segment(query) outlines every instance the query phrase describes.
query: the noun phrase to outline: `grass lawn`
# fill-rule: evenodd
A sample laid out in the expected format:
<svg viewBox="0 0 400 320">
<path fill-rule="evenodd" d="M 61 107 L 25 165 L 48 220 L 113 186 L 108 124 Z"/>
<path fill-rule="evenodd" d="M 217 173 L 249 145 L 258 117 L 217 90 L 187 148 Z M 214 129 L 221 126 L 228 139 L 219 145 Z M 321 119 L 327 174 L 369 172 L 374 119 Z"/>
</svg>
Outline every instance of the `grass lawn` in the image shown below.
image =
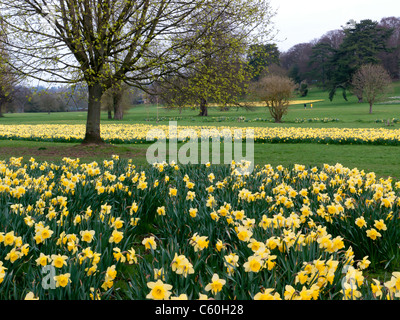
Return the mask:
<svg viewBox="0 0 400 320">
<path fill-rule="evenodd" d="M 228 111 L 221 111 L 217 108 L 210 108 L 208 117 L 201 118 L 197 116 L 198 110 L 185 109 L 181 114 L 176 110 L 167 110 L 157 105 L 141 105 L 132 107 L 125 115 L 123 121 L 108 120 L 106 113 L 102 112 L 102 123 L 121 123 L 168 124 L 170 120 L 177 121 L 179 125 L 243 126 L 286 127 L 306 127 L 370 128 L 377 128 L 396 129 L 400 128 L 400 104 L 396 103 L 378 104 L 374 106 L 372 115 L 368 113 L 369 107 L 367 103 L 358 103 L 356 97 L 349 95 L 349 101 L 345 101 L 340 95 L 336 96 L 332 102 L 328 100 L 328 94 L 312 86 L 307 97 L 295 100 L 324 100 L 313 104 L 313 108 L 308 104 L 305 110 L 303 104 L 291 106 L 288 114 L 281 124 L 272 123 L 268 111 L 263 107 L 258 107 L 251 111 L 234 108 Z M 261 165 L 266 164 L 277 165 L 281 164 L 287 166 L 295 163 L 304 164 L 312 166 L 316 165 L 340 163 L 350 168 L 356 167 L 361 170 L 373 171 L 379 176 L 400 178 L 400 168 L 398 160 L 400 156 L 400 148 L 389 146 L 298 144 L 297 144 L 255 144 L 255 163 Z M 28 159 L 32 156 L 39 160 L 57 161 L 66 156 L 73 158 L 79 158 L 83 161 L 99 161 L 114 154 L 118 154 L 125 158 L 132 158 L 137 165 L 146 164 L 146 151 L 149 145 L 111 145 L 99 147 L 83 147 L 75 143 L 58 143 L 15 141 L 0 141 L 0 158 L 4 159 L 12 156 L 23 156 Z M 6 114 L 4 118 L 0 118 L 0 124 L 16 125 L 21 124 L 86 124 L 86 112 L 66 112 L 58 113 Z M 400 96 L 400 82 L 394 84 L 392 96 Z M 391 126 L 386 126 L 387 119 L 399 119 L 397 123 L 392 121 Z M 332 122 L 320 122 L 323 118 L 339 120 Z M 245 121 L 238 121 L 238 117 L 244 117 Z M 261 119 L 269 121 L 254 121 L 254 119 Z M 295 119 L 303 121 L 298 123 Z"/>
<path fill-rule="evenodd" d="M 270 164 L 274 166 L 280 165 L 289 166 L 295 164 L 303 164 L 311 166 L 321 166 L 325 164 L 334 165 L 338 163 L 350 168 L 357 168 L 366 172 L 375 172 L 378 177 L 386 177 L 390 176 L 396 180 L 400 180 L 399 160 L 400 156 L 400 148 L 395 146 L 343 145 L 303 144 L 254 144 L 254 161 L 256 165 Z M 122 158 L 131 158 L 136 165 L 148 165 L 146 158 L 147 144 L 127 144 L 109 145 L 97 147 L 93 146 L 84 146 L 74 143 L 63 143 L 16 141 L 0 141 L 0 159 L 7 159 L 12 156 L 17 157 L 23 156 L 27 162 L 32 156 L 38 161 L 50 161 L 59 162 L 63 157 L 78 158 L 83 162 L 96 161 L 100 163 L 105 159 L 110 159 L 113 154 L 117 154 Z M 224 161 L 222 157 L 223 147 L 221 149 L 220 163 Z M 179 143 L 178 150 L 183 145 Z"/>
</svg>

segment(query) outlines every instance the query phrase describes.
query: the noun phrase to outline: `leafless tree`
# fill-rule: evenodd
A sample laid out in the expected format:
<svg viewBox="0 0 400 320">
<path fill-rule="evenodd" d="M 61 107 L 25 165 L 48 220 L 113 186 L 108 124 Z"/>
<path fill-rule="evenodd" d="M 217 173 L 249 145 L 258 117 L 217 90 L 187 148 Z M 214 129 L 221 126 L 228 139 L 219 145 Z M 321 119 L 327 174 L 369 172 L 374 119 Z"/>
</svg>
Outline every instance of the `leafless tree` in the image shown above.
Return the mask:
<svg viewBox="0 0 400 320">
<path fill-rule="evenodd" d="M 386 93 L 392 81 L 389 74 L 381 65 L 373 64 L 365 64 L 360 67 L 358 71 L 353 75 L 352 82 L 353 91 L 359 98 L 361 97 L 366 100 L 370 104 L 369 113 L 372 114 L 372 109 L 373 105 L 382 95 Z"/>
<path fill-rule="evenodd" d="M 255 96 L 265 103 L 269 110 L 271 115 L 276 123 L 280 123 L 282 121 L 282 117 L 288 112 L 289 104 L 290 99 L 292 98 L 295 87 L 294 82 L 289 78 L 285 76 L 275 75 L 269 75 L 269 76 L 262 78 L 254 85 L 253 90 Z"/>
<path fill-rule="evenodd" d="M 400 57 L 400 17 L 388 17 L 384 18 L 380 21 L 380 25 L 385 28 L 394 30 L 387 42 L 387 46 L 391 50 L 387 52 L 382 52 L 378 55 L 382 62 L 382 64 L 389 73 L 393 79 L 400 79 L 400 63 L 399 65 Z"/>
</svg>

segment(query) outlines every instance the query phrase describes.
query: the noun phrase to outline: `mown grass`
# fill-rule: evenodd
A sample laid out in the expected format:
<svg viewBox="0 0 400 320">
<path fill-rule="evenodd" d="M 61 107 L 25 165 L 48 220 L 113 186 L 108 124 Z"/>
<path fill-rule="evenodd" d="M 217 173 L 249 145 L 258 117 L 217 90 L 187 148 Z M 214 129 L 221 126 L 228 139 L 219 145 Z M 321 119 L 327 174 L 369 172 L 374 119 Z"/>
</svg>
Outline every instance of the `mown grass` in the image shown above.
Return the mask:
<svg viewBox="0 0 400 320">
<path fill-rule="evenodd" d="M 292 164 L 306 164 L 312 166 L 321 166 L 326 163 L 332 165 L 339 163 L 350 168 L 357 168 L 366 172 L 375 172 L 378 177 L 391 177 L 396 180 L 400 180 L 399 160 L 400 156 L 400 148 L 396 146 L 352 145 L 295 144 L 286 143 L 278 144 L 266 144 L 254 144 L 254 163 L 261 166 L 267 164 L 275 166 L 281 165 L 288 166 Z M 65 157 L 80 158 L 82 162 L 90 162 L 95 161 L 100 162 L 114 154 L 118 154 L 122 158 L 131 158 L 136 165 L 149 165 L 146 159 L 147 144 L 128 144 L 108 145 L 100 147 L 88 146 L 82 146 L 77 143 L 59 143 L 24 141 L 2 141 L 0 143 L 0 159 L 7 159 L 11 157 L 23 157 L 27 162 L 32 156 L 38 161 L 52 161 L 59 162 Z M 224 162 L 223 153 L 224 149 L 222 143 L 220 151 L 220 163 Z M 166 160 L 169 160 L 167 146 Z M 178 151 L 183 144 L 178 143 Z M 210 147 L 210 154 L 214 151 Z"/>
<path fill-rule="evenodd" d="M 177 110 L 168 110 L 156 105 L 141 105 L 132 107 L 125 115 L 123 121 L 108 120 L 106 112 L 102 112 L 102 123 L 128 123 L 168 124 L 170 120 L 177 121 L 178 125 L 243 126 L 325 128 L 331 127 L 346 128 L 400 128 L 400 121 L 394 124 L 392 119 L 400 119 L 400 104 L 378 104 L 374 106 L 372 116 L 368 112 L 368 103 L 358 103 L 356 97 L 349 95 L 347 102 L 338 94 L 333 101 L 329 101 L 327 92 L 315 87 L 311 87 L 308 96 L 303 98 L 296 97 L 296 100 L 324 100 L 320 102 L 313 103 L 313 108 L 308 104 L 305 110 L 303 104 L 291 106 L 288 114 L 281 124 L 272 123 L 267 109 L 263 107 L 256 108 L 252 111 L 234 108 L 227 111 L 221 111 L 217 108 L 210 108 L 208 117 L 198 117 L 198 110 L 186 109 L 181 113 Z M 289 165 L 295 163 L 319 166 L 325 163 L 332 164 L 339 163 L 352 168 L 356 167 L 368 171 L 373 171 L 379 176 L 385 177 L 390 176 L 399 178 L 399 173 L 400 148 L 393 146 L 339 145 L 307 144 L 293 144 L 289 143 L 275 144 L 255 144 L 255 163 L 261 165 L 268 163 L 272 165 Z M 61 160 L 62 156 L 78 157 L 85 161 L 99 161 L 112 154 L 117 154 L 125 158 L 131 158 L 139 165 L 147 164 L 146 157 L 146 152 L 148 145 L 129 144 L 113 145 L 98 147 L 85 147 L 75 143 L 63 143 L 16 141 L 0 141 L 0 155 L 2 159 L 14 156 L 34 157 L 43 161 L 49 160 L 54 161 Z M 0 120 L 0 124 L 16 125 L 21 124 L 84 124 L 86 120 L 86 112 L 65 112 L 59 113 L 6 114 Z M 389 96 L 400 96 L 400 82 L 396 82 Z M 334 119 L 339 121 L 323 123 L 320 119 Z M 391 126 L 386 125 L 387 119 L 391 119 Z M 255 119 L 262 119 L 268 121 L 250 121 Z M 303 121 L 297 124 L 296 119 Z M 241 121 L 237 120 L 242 117 Z"/>
</svg>

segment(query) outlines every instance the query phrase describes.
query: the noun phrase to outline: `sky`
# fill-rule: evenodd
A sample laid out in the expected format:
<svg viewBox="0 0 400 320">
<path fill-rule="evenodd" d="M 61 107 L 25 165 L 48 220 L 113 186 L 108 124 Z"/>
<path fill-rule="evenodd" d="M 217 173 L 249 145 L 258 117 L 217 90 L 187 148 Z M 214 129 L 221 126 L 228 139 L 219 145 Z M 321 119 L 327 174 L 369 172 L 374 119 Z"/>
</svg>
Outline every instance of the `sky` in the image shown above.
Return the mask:
<svg viewBox="0 0 400 320">
<path fill-rule="evenodd" d="M 276 42 L 280 51 L 285 52 L 293 46 L 299 43 L 309 42 L 314 39 L 318 39 L 328 31 L 341 29 L 351 18 L 358 22 L 364 19 L 369 19 L 379 22 L 382 18 L 394 16 L 400 17 L 400 0 L 335 0 L 331 1 L 323 0 L 270 0 L 271 7 L 277 11 L 277 15 L 272 19 L 278 32 L 274 42 Z"/>
</svg>

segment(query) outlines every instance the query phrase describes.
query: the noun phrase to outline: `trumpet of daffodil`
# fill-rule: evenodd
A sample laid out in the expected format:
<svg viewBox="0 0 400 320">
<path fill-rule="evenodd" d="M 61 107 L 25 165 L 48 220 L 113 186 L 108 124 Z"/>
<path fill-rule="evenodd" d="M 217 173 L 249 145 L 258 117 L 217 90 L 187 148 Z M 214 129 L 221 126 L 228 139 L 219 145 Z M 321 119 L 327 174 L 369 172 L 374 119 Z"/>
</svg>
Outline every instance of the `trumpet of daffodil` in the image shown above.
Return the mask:
<svg viewBox="0 0 400 320">
<path fill-rule="evenodd" d="M 25 222 L 27 226 L 32 227 L 34 225 L 34 221 L 32 217 L 28 215 L 24 218 L 24 222 Z"/>
<path fill-rule="evenodd" d="M 249 242 L 251 237 L 253 234 L 254 233 L 247 228 L 243 226 L 239 226 L 237 229 L 237 235 L 239 239 L 240 240 L 245 242 Z"/>
<path fill-rule="evenodd" d="M 375 228 L 379 230 L 383 230 L 383 231 L 387 230 L 387 227 L 383 220 L 384 219 L 379 219 L 381 220 L 375 220 L 374 223 Z"/>
<path fill-rule="evenodd" d="M 308 289 L 304 286 L 303 286 L 301 291 L 298 294 L 297 300 L 309 300 L 313 299 L 313 290 Z"/>
<path fill-rule="evenodd" d="M 355 224 L 360 228 L 366 227 L 367 225 L 366 221 L 365 221 L 364 217 L 360 217 L 355 220 Z"/>
<path fill-rule="evenodd" d="M 12 248 L 8 253 L 5 258 L 5 260 L 9 260 L 12 264 L 13 263 L 21 257 L 21 253 L 14 248 Z"/>
<path fill-rule="evenodd" d="M 109 243 L 113 243 L 118 244 L 123 238 L 123 233 L 122 231 L 114 230 L 113 230 L 112 234 L 109 239 Z"/>
<path fill-rule="evenodd" d="M 186 200 L 193 201 L 196 195 L 194 191 L 188 191 L 186 196 Z"/>
<path fill-rule="evenodd" d="M 173 286 L 168 284 L 163 283 L 160 279 L 155 282 L 148 282 L 147 285 L 151 290 L 149 294 L 145 297 L 148 299 L 157 300 L 168 300 L 171 294 L 171 290 Z"/>
<path fill-rule="evenodd" d="M 11 231 L 7 233 L 3 236 L 3 242 L 5 246 L 9 246 L 13 245 L 16 238 L 14 235 L 14 231 Z"/>
<path fill-rule="evenodd" d="M 85 268 L 85 272 L 86 271 L 88 276 L 94 275 L 97 271 L 97 264 L 92 265 L 90 268 Z"/>
<path fill-rule="evenodd" d="M 226 245 L 224 244 L 222 240 L 218 239 L 218 240 L 215 247 L 217 248 L 215 249 L 219 252 L 224 249 L 226 249 Z"/>
<path fill-rule="evenodd" d="M 190 239 L 190 244 L 194 247 L 194 251 L 197 252 L 197 251 L 201 251 L 206 248 L 208 248 L 209 241 L 207 236 L 199 236 L 196 232 Z"/>
<path fill-rule="evenodd" d="M 197 214 L 198 210 L 197 208 L 190 208 L 189 211 L 189 215 L 193 218 L 195 218 Z"/>
<path fill-rule="evenodd" d="M 82 242 L 83 241 L 89 243 L 91 243 L 94 237 L 95 233 L 95 231 L 93 230 L 81 230 L 80 233 Z"/>
<path fill-rule="evenodd" d="M 279 239 L 276 237 L 271 237 L 266 240 L 266 247 L 271 250 L 275 249 L 280 243 L 280 239 Z"/>
<path fill-rule="evenodd" d="M 226 280 L 222 279 L 219 278 L 218 274 L 216 274 L 214 273 L 212 277 L 211 282 L 206 285 L 205 289 L 206 291 L 210 291 L 215 295 L 222 290 L 222 289 L 226 282 Z"/>
<path fill-rule="evenodd" d="M 237 210 L 233 212 L 234 217 L 236 220 L 240 220 L 240 221 L 244 219 L 245 218 L 245 214 L 244 210 Z"/>
<path fill-rule="evenodd" d="M 161 206 L 163 207 L 158 207 L 157 210 L 157 214 L 161 216 L 164 215 L 165 215 L 165 206 Z"/>
<path fill-rule="evenodd" d="M 76 215 L 73 222 L 74 224 L 75 225 L 80 224 L 82 220 L 82 216 L 80 215 Z"/>
<path fill-rule="evenodd" d="M 145 247 L 146 249 L 150 249 L 155 250 L 157 247 L 157 243 L 156 245 L 155 239 L 152 235 L 151 237 L 144 238 L 142 242 L 142 243 Z"/>
<path fill-rule="evenodd" d="M 276 263 L 275 261 L 272 261 L 278 257 L 275 255 L 268 255 L 267 260 L 265 262 L 265 266 L 268 270 L 272 270 L 275 267 Z"/>
<path fill-rule="evenodd" d="M 381 206 L 383 206 L 387 208 L 392 207 L 392 201 L 391 203 L 390 199 L 386 198 L 382 198 L 381 201 Z"/>
<path fill-rule="evenodd" d="M 112 217 L 110 221 L 111 225 L 111 227 L 114 227 L 115 229 L 119 229 L 123 227 L 124 223 L 124 219 L 123 221 L 120 217 L 114 218 L 116 217 Z"/>
<path fill-rule="evenodd" d="M 66 267 L 67 263 L 68 262 L 66 262 L 68 258 L 66 255 L 56 254 L 58 255 L 53 254 L 52 256 L 51 254 L 52 265 L 57 268 L 61 268 L 65 265 Z"/>
<path fill-rule="evenodd" d="M 177 189 L 175 188 L 169 188 L 169 196 L 171 197 L 175 197 L 177 194 Z"/>
<path fill-rule="evenodd" d="M 189 189 L 193 189 L 195 185 L 193 182 L 189 181 L 186 182 L 186 187 Z"/>
<path fill-rule="evenodd" d="M 275 292 L 274 294 L 271 293 L 275 290 L 274 289 L 268 288 L 261 292 L 257 293 L 254 297 L 253 299 L 256 300 L 282 300 L 279 293 Z"/>
<path fill-rule="evenodd" d="M 56 282 L 56 287 L 65 287 L 67 286 L 70 281 L 71 283 L 70 277 L 70 273 L 64 273 L 66 274 L 61 274 L 57 276 L 54 277 L 54 279 Z"/>
<path fill-rule="evenodd" d="M 381 237 L 381 235 L 376 229 L 372 228 L 368 230 L 366 230 L 367 237 L 372 238 L 370 239 L 375 240 L 379 237 Z"/>
<path fill-rule="evenodd" d="M 122 253 L 120 249 L 121 248 L 113 248 L 114 253 L 113 254 L 113 255 L 117 262 L 119 261 L 123 263 L 126 261 L 126 258 Z"/>
<path fill-rule="evenodd" d="M 25 244 L 19 249 L 21 250 L 21 254 L 27 256 L 29 252 L 29 244 Z"/>
<path fill-rule="evenodd" d="M 368 260 L 368 256 L 365 256 L 362 260 L 357 263 L 357 267 L 362 270 L 366 269 L 370 265 L 371 261 Z"/>
<path fill-rule="evenodd" d="M 306 271 L 305 270 L 301 270 L 303 271 L 298 272 L 296 276 L 295 281 L 296 285 L 298 283 L 302 284 L 306 283 L 308 279 L 308 275 Z"/>
<path fill-rule="evenodd" d="M 210 217 L 213 219 L 211 220 L 218 221 L 220 218 L 216 211 L 214 211 L 210 213 Z"/>
<path fill-rule="evenodd" d="M 256 252 L 260 250 L 264 250 L 265 248 L 265 244 L 254 239 L 250 239 L 250 241 L 248 245 L 249 249 L 250 247 L 253 252 Z"/>
<path fill-rule="evenodd" d="M 113 265 L 109 267 L 108 267 L 106 271 L 105 278 L 105 282 L 111 282 L 115 279 L 117 274 L 116 267 L 117 266 Z"/>
<path fill-rule="evenodd" d="M 134 201 L 131 206 L 129 212 L 131 216 L 132 214 L 137 212 L 138 208 L 138 206 L 136 202 Z"/>
<path fill-rule="evenodd" d="M 144 180 L 140 180 L 137 186 L 137 188 L 141 190 L 145 190 L 147 187 L 147 182 L 143 181 Z"/>
<path fill-rule="evenodd" d="M 36 225 L 35 227 L 36 231 L 35 238 L 37 244 L 42 243 L 47 239 L 51 237 L 54 232 L 52 229 L 51 231 L 49 226 L 44 227 L 39 225 Z M 36 228 L 36 226 L 38 226 L 38 228 Z"/>
<path fill-rule="evenodd" d="M 344 239 L 340 236 L 338 236 L 333 239 L 332 238 L 331 246 L 330 250 L 327 252 L 336 252 L 341 249 L 345 247 L 343 240 Z"/>
<path fill-rule="evenodd" d="M 81 263 L 86 259 L 88 258 L 89 259 L 93 258 L 94 255 L 93 252 L 90 247 L 88 247 L 84 249 L 83 248 L 80 254 L 78 255 L 79 257 L 80 263 Z"/>
<path fill-rule="evenodd" d="M 263 263 L 263 262 L 260 256 L 256 255 L 254 255 L 249 257 L 248 256 L 248 261 L 244 263 L 243 267 L 244 267 L 246 272 L 253 272 L 257 273 L 258 272 L 262 269 Z"/>
</svg>

